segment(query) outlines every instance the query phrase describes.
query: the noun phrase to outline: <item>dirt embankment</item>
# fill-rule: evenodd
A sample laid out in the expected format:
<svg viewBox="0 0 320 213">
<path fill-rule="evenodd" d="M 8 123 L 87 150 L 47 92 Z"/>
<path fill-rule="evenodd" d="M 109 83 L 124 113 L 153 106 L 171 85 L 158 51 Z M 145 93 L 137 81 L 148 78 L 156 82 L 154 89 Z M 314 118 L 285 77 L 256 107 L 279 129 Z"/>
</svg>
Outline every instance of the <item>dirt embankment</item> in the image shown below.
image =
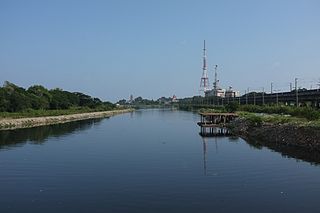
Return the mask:
<svg viewBox="0 0 320 213">
<path fill-rule="evenodd" d="M 108 117 L 118 114 L 134 111 L 131 109 L 126 109 L 124 110 L 119 110 L 107 111 L 97 112 L 85 113 L 77 114 L 65 115 L 57 116 L 35 117 L 25 118 L 13 119 L 7 118 L 1 119 L 0 117 L 0 130 L 6 130 L 17 129 L 34 127 L 54 124 L 63 123 L 74 121 L 89 119 L 97 118 Z"/>
<path fill-rule="evenodd" d="M 277 124 L 265 123 L 257 126 L 244 119 L 238 119 L 230 125 L 230 129 L 234 135 L 238 135 L 250 142 L 260 143 L 262 145 L 274 145 L 289 146 L 302 147 L 309 150 L 313 150 L 320 151 L 320 128 L 308 126 L 299 126 L 292 124 Z"/>
</svg>

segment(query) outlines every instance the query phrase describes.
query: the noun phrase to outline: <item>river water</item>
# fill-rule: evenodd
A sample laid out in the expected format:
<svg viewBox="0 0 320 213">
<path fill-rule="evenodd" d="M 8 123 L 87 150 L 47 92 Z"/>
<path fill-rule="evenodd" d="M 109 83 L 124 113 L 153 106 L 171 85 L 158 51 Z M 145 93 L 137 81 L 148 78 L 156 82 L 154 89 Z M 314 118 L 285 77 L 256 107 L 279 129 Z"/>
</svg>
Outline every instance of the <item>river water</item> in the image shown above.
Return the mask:
<svg viewBox="0 0 320 213">
<path fill-rule="evenodd" d="M 143 110 L 116 116 L 108 119 L 98 119 L 20 130 L 0 132 L 0 212 L 78 212 L 135 212 L 139 213 L 168 212 L 313 212 L 320 212 L 319 196 L 320 192 L 320 160 L 315 157 L 309 160 L 296 154 L 290 155 L 290 151 L 252 145 L 241 139 L 232 137 L 202 138 L 199 134 L 199 127 L 195 124 L 199 119 L 198 115 L 190 112 L 163 110 Z M 317 156 L 317 153 L 305 153 L 305 156 Z"/>
</svg>

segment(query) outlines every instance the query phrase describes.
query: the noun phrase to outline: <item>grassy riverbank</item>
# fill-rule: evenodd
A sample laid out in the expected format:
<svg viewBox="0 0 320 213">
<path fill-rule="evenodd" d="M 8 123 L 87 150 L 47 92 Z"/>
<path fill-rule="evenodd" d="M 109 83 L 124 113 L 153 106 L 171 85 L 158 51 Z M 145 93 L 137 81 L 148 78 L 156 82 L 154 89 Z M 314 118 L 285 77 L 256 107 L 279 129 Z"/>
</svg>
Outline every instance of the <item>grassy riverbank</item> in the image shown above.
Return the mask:
<svg viewBox="0 0 320 213">
<path fill-rule="evenodd" d="M 93 109 L 88 107 L 75 107 L 68 109 L 48 110 L 39 109 L 39 110 L 30 109 L 19 112 L 0 112 L 0 119 L 9 118 L 14 118 L 12 119 L 21 118 L 40 117 L 49 116 L 53 116 L 68 115 L 84 113 L 97 112 L 108 111 L 115 110 L 117 109 L 107 109 L 102 107 Z"/>
<path fill-rule="evenodd" d="M 205 112 L 236 112 L 240 117 L 245 119 L 252 123 L 254 123 L 257 125 L 261 125 L 262 123 L 285 124 L 292 124 L 302 126 L 311 126 L 320 127 L 320 111 L 309 107 L 302 107 L 296 108 L 298 107 L 282 106 L 266 106 L 248 105 L 244 105 L 240 106 L 236 104 L 231 104 L 223 107 L 209 108 L 201 109 L 198 111 Z"/>
<path fill-rule="evenodd" d="M 34 113 L 16 114 L 12 116 L 6 115 L 7 117 L 0 118 L 0 130 L 6 130 L 26 128 L 55 124 L 75 121 L 89 119 L 107 117 L 113 116 L 114 115 L 133 111 L 133 109 L 115 109 L 117 110 L 101 111 L 96 111 L 92 112 L 75 110 L 74 111 L 70 110 L 66 111 L 64 110 L 60 110 L 53 112 Z M 32 115 L 38 115 L 36 116 L 30 116 Z"/>
<path fill-rule="evenodd" d="M 257 113 L 247 112 L 239 111 L 241 112 L 236 112 L 239 114 L 240 118 L 243 118 L 256 125 L 256 126 L 260 126 L 267 123 L 270 124 L 289 124 L 299 126 L 306 126 L 319 127 L 320 129 L 320 121 L 319 119 L 313 120 L 309 120 L 305 118 L 288 115 L 271 114 L 261 113 Z"/>
<path fill-rule="evenodd" d="M 320 151 L 320 111 L 312 108 L 304 107 L 272 106 L 255 106 L 247 105 L 245 106 L 229 105 L 225 107 L 206 109 L 201 109 L 202 112 L 236 112 L 240 117 L 227 125 L 232 133 L 232 134 L 240 136 L 246 140 L 255 144 L 259 144 L 265 146 L 290 146 L 302 148 L 308 150 L 315 150 Z"/>
</svg>

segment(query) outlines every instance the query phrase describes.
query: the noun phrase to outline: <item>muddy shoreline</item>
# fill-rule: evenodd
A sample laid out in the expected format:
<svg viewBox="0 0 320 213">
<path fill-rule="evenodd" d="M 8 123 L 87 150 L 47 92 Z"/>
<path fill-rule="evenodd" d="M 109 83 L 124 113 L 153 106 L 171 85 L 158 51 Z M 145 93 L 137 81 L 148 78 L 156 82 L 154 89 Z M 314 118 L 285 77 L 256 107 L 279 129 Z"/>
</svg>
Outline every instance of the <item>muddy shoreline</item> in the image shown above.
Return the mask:
<svg viewBox="0 0 320 213">
<path fill-rule="evenodd" d="M 127 112 L 131 112 L 134 110 L 130 109 L 124 109 L 126 110 L 121 110 L 105 111 L 97 112 L 83 113 L 67 115 L 55 116 L 34 117 L 26 118 L 20 118 L 16 119 L 8 118 L 4 118 L 0 119 L 0 130 L 10 130 L 28 128 L 48 125 L 65 123 L 75 121 L 90 119 L 108 117 L 118 114 L 127 113 Z"/>
</svg>

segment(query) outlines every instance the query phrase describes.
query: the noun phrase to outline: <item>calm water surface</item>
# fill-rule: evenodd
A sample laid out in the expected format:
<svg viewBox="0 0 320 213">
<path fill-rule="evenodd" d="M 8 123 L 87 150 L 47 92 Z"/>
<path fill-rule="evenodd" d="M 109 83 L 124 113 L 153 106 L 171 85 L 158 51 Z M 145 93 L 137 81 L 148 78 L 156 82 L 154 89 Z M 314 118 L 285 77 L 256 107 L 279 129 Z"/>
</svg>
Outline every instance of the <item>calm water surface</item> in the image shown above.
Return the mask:
<svg viewBox="0 0 320 213">
<path fill-rule="evenodd" d="M 249 144 L 242 139 L 224 137 L 202 139 L 198 133 L 199 129 L 197 125 L 198 115 L 188 112 L 164 110 L 144 110 L 104 119 L 91 120 L 22 130 L 0 132 L 0 212 L 119 212 L 242 212 L 320 212 L 320 168 L 316 157 L 311 158 L 310 162 L 291 157 L 287 149 L 282 153 L 278 150 Z M 316 152 L 309 156 L 317 156 Z"/>
</svg>

